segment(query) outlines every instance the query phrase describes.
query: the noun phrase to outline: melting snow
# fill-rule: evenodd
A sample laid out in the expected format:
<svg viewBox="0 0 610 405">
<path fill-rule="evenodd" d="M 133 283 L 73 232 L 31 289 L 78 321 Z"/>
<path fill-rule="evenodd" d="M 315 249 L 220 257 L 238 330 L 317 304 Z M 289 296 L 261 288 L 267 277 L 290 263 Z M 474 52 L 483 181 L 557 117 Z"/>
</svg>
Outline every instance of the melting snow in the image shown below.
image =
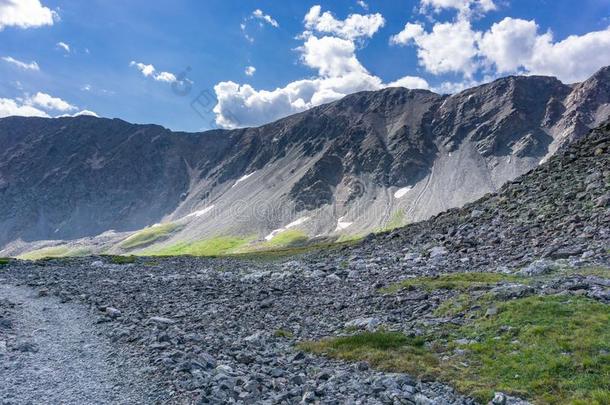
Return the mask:
<svg viewBox="0 0 610 405">
<path fill-rule="evenodd" d="M 199 217 L 207 213 L 213 209 L 214 208 L 214 204 L 210 206 L 205 208 L 201 210 L 196 211 L 187 215 L 186 217 L 193 217 L 191 216 Z"/>
<path fill-rule="evenodd" d="M 278 234 L 284 231 L 302 224 L 309 220 L 311 218 L 309 217 L 303 217 L 296 220 L 281 228 L 276 229 L 271 232 L 270 234 L 265 237 L 265 240 L 269 241 L 275 237 Z"/>
<path fill-rule="evenodd" d="M 394 193 L 394 197 L 398 199 L 403 197 L 413 188 L 409 187 L 404 187 L 399 189 Z"/>
<path fill-rule="evenodd" d="M 354 223 L 352 222 L 348 222 L 344 221 L 344 218 L 346 217 L 342 217 L 338 219 L 337 227 L 335 231 L 338 231 L 343 230 L 349 227 Z"/>
<path fill-rule="evenodd" d="M 246 180 L 250 177 L 256 173 L 254 172 L 251 173 L 246 175 L 245 175 L 240 178 L 234 183 L 232 187 L 234 187 L 238 184 Z"/>
</svg>

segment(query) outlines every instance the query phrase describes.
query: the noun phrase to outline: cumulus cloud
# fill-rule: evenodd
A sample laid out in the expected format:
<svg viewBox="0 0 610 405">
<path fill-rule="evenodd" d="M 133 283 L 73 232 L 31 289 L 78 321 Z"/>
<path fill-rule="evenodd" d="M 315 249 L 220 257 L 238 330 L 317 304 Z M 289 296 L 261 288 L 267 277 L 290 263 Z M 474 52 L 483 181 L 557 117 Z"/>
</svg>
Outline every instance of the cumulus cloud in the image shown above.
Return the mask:
<svg viewBox="0 0 610 405">
<path fill-rule="evenodd" d="M 46 117 L 50 117 L 47 113 L 30 105 L 23 104 L 16 101 L 16 100 L 4 98 L 0 98 L 0 118 L 11 116 L 23 116 Z"/>
<path fill-rule="evenodd" d="M 21 61 L 9 56 L 6 56 L 1 59 L 8 63 L 12 64 L 22 69 L 28 70 L 39 71 L 40 69 L 38 64 L 34 61 L 28 63 Z"/>
<path fill-rule="evenodd" d="M 134 67 L 140 71 L 144 76 L 152 78 L 156 81 L 172 83 L 177 81 L 177 77 L 172 73 L 163 71 L 159 72 L 152 64 L 146 64 L 139 62 L 131 61 L 129 66 Z"/>
<path fill-rule="evenodd" d="M 303 46 L 298 49 L 303 53 L 301 59 L 306 66 L 317 69 L 320 76 L 335 77 L 342 76 L 346 74 L 354 72 L 361 73 L 366 73 L 366 69 L 361 64 L 356 57 L 355 52 L 355 47 L 354 42 L 340 38 L 327 36 L 320 38 L 311 35 L 305 42 Z"/>
<path fill-rule="evenodd" d="M 338 20 L 328 11 L 321 13 L 321 5 L 315 5 L 309 10 L 304 19 L 305 30 L 312 31 L 325 34 L 332 34 L 345 39 L 353 40 L 372 37 L 385 24 L 385 20 L 380 13 L 364 15 L 358 14 L 351 14 L 344 20 Z"/>
<path fill-rule="evenodd" d="M 253 76 L 255 74 L 256 70 L 257 69 L 253 66 L 247 66 L 245 69 L 244 73 L 248 76 Z"/>
<path fill-rule="evenodd" d="M 66 43 L 61 41 L 56 44 L 56 46 L 61 49 L 62 49 L 66 52 L 69 53 L 71 50 L 70 46 Z"/>
<path fill-rule="evenodd" d="M 477 44 L 481 34 L 472 30 L 470 22 L 464 19 L 459 19 L 455 22 L 439 23 L 434 25 L 431 32 L 426 32 L 421 24 L 407 23 L 402 31 L 390 38 L 390 43 L 398 45 L 408 45 L 412 43 L 416 45 L 419 62 L 429 73 L 440 74 L 454 72 L 460 72 L 470 78 L 478 68 L 478 63 L 475 59 L 478 53 Z"/>
<path fill-rule="evenodd" d="M 420 12 L 425 14 L 431 11 L 437 13 L 445 9 L 451 9 L 458 10 L 461 17 L 469 17 L 475 14 L 483 14 L 495 10 L 497 7 L 493 0 L 421 0 L 420 5 Z"/>
<path fill-rule="evenodd" d="M 230 81 L 218 83 L 214 88 L 218 101 L 214 109 L 217 125 L 227 128 L 261 125 L 294 113 L 300 112 L 318 105 L 336 100 L 354 92 L 400 86 L 412 88 L 429 88 L 429 84 L 421 77 L 407 76 L 388 84 L 369 72 L 356 57 L 356 40 L 372 36 L 383 24 L 383 17 L 362 18 L 351 15 L 345 20 L 338 20 L 329 13 L 321 13 L 319 6 L 315 6 L 306 15 L 304 21 L 306 32 L 300 37 L 304 42 L 297 50 L 300 54 L 300 62 L 317 72 L 317 77 L 295 81 L 274 90 L 258 90 L 248 84 L 240 84 Z M 320 37 L 315 34 L 325 34 Z"/>
<path fill-rule="evenodd" d="M 53 25 L 54 21 L 58 19 L 58 15 L 50 9 L 42 5 L 39 0 L 0 0 L 0 31 L 7 27 L 16 27 L 24 29 L 49 25 Z"/>
<path fill-rule="evenodd" d="M 269 15 L 264 13 L 261 9 L 257 9 L 252 13 L 252 17 L 259 20 L 264 22 L 276 28 L 280 27 L 279 26 L 279 23 L 273 18 Z"/>
<path fill-rule="evenodd" d="M 405 76 L 397 80 L 387 84 L 387 87 L 403 87 L 411 89 L 428 89 L 429 85 L 427 81 L 421 77 L 413 76 Z"/>
<path fill-rule="evenodd" d="M 47 110 L 52 110 L 64 112 L 67 111 L 72 111 L 78 108 L 72 105 L 58 97 L 54 97 L 45 93 L 39 92 L 34 95 L 29 97 L 25 100 L 25 104 L 28 105 L 38 107 Z"/>
<path fill-rule="evenodd" d="M 57 118 L 70 117 L 86 116 L 90 116 L 99 118 L 99 115 L 96 113 L 92 111 L 88 110 L 82 110 L 78 112 L 73 114 L 64 114 L 57 117 Z"/>
<path fill-rule="evenodd" d="M 487 31 L 474 31 L 468 19 L 459 18 L 452 22 L 436 23 L 428 33 L 422 24 L 407 23 L 403 30 L 390 38 L 390 44 L 403 46 L 414 45 L 417 49 L 419 64 L 432 74 L 461 73 L 468 80 L 472 79 L 473 75 L 481 71 L 494 74 L 518 73 L 552 75 L 566 82 L 582 81 L 610 61 L 610 27 L 605 30 L 570 36 L 564 40 L 556 42 L 551 32 L 539 33 L 539 27 L 535 21 L 507 17 L 493 24 Z"/>
<path fill-rule="evenodd" d="M 512 55 L 520 58 L 520 64 L 527 73 L 531 74 L 550 75 L 555 76 L 566 82 L 575 82 L 584 80 L 600 68 L 609 64 L 610 60 L 610 26 L 606 30 L 591 32 L 580 36 L 572 35 L 561 41 L 554 43 L 553 36 L 550 32 L 535 36 L 535 42 L 529 37 L 532 44 L 529 48 L 511 54 L 509 46 L 505 54 L 500 56 L 488 52 L 484 54 L 487 59 L 497 65 L 507 67 L 506 60 L 501 57 Z"/>
<path fill-rule="evenodd" d="M 0 98 L 0 118 L 11 116 L 44 117 L 46 118 L 57 117 L 74 117 L 82 115 L 98 116 L 95 112 L 88 110 L 82 110 L 71 114 L 70 112 L 78 110 L 77 107 L 61 99 L 42 92 L 37 92 L 36 94 L 14 99 L 4 98 Z M 55 115 L 58 113 L 64 113 L 60 115 Z"/>
</svg>

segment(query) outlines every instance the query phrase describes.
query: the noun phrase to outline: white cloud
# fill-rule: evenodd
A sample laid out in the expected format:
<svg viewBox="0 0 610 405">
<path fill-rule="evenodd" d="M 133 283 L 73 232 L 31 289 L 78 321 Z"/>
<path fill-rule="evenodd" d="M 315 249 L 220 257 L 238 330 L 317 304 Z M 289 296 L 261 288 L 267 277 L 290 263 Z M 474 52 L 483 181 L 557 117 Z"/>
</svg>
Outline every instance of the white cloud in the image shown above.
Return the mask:
<svg viewBox="0 0 610 405">
<path fill-rule="evenodd" d="M 356 3 L 365 10 L 368 10 L 369 8 L 368 4 L 365 1 L 361 0 L 357 0 L 357 2 Z"/>
<path fill-rule="evenodd" d="M 167 72 L 160 72 L 154 76 L 154 79 L 158 81 L 166 82 L 171 83 L 176 81 L 177 79 L 175 75 L 171 73 Z"/>
<path fill-rule="evenodd" d="M 259 20 L 263 21 L 276 28 L 280 27 L 279 26 L 279 23 L 269 15 L 263 13 L 263 11 L 259 9 L 257 9 L 252 13 L 252 17 Z"/>
<path fill-rule="evenodd" d="M 18 27 L 23 29 L 43 26 L 48 25 L 52 25 L 58 17 L 56 13 L 48 8 L 43 6 L 39 0 L 0 0 L 0 31 L 7 27 L 11 26 Z"/>
<path fill-rule="evenodd" d="M 581 36 L 573 35 L 559 42 L 553 42 L 552 34 L 548 33 L 538 36 L 531 55 L 530 59 L 523 62 L 523 66 L 529 74 L 553 75 L 566 82 L 575 82 L 584 80 L 600 68 L 610 63 L 610 26 L 606 30 L 587 33 Z"/>
<path fill-rule="evenodd" d="M 65 113 L 56 117 L 74 117 L 83 115 L 98 116 L 95 112 L 88 110 L 82 110 L 73 114 L 69 114 L 68 112 L 77 110 L 78 108 L 61 99 L 42 92 L 38 92 L 34 95 L 23 98 L 10 99 L 6 98 L 0 98 L 0 118 L 10 116 L 17 116 L 40 117 L 51 118 L 49 111 L 61 112 Z"/>
<path fill-rule="evenodd" d="M 295 81 L 274 90 L 258 90 L 247 84 L 239 84 L 232 81 L 219 82 L 214 88 L 218 101 L 214 109 L 217 125 L 228 128 L 260 125 L 294 113 L 300 112 L 318 105 L 336 100 L 354 92 L 369 90 L 377 90 L 390 86 L 402 86 L 412 88 L 430 88 L 424 79 L 412 76 L 406 76 L 387 85 L 378 77 L 369 73 L 356 56 L 356 40 L 373 35 L 383 24 L 383 17 L 350 16 L 344 21 L 337 20 L 329 13 L 320 14 L 321 8 L 317 6 L 311 9 L 305 17 L 304 24 L 307 30 L 300 38 L 304 40 L 303 45 L 295 49 L 302 54 L 300 60 L 304 65 L 317 71 L 317 77 Z M 314 32 L 334 34 L 336 36 L 316 36 Z"/>
<path fill-rule="evenodd" d="M 57 118 L 70 117 L 87 116 L 98 117 L 99 119 L 99 115 L 96 113 L 92 111 L 88 110 L 82 110 L 78 112 L 73 114 L 64 114 L 57 117 Z"/>
<path fill-rule="evenodd" d="M 253 66 L 247 66 L 245 69 L 244 73 L 248 76 L 253 76 L 255 74 L 256 70 L 257 69 Z"/>
<path fill-rule="evenodd" d="M 299 49 L 302 53 L 302 60 L 305 65 L 318 70 L 320 76 L 337 77 L 353 72 L 362 73 L 367 73 L 365 68 L 359 62 L 355 54 L 355 46 L 353 42 L 348 40 L 336 37 L 326 37 L 318 38 L 311 35 Z"/>
<path fill-rule="evenodd" d="M 25 100 L 25 105 L 35 106 L 47 110 L 53 110 L 62 112 L 75 110 L 78 108 L 59 98 L 55 97 L 45 93 L 39 92 Z"/>
<path fill-rule="evenodd" d="M 2 59 L 6 62 L 10 63 L 18 67 L 26 70 L 30 70 L 39 71 L 40 69 L 38 64 L 34 61 L 28 63 L 21 61 L 9 56 L 2 57 Z"/>
<path fill-rule="evenodd" d="M 233 82 L 222 82 L 214 86 L 218 101 L 214 111 L 216 115 L 216 121 L 219 126 L 230 128 L 258 125 L 273 121 L 282 117 L 308 109 L 318 105 L 336 100 L 354 92 L 400 86 L 412 88 L 429 88 L 428 83 L 422 78 L 407 76 L 389 84 L 384 84 L 380 78 L 369 73 L 355 56 L 355 44 L 351 41 L 336 37 L 328 37 L 318 38 L 311 35 L 299 50 L 302 54 L 302 63 L 318 71 L 319 76 L 315 78 L 295 81 L 282 88 L 278 88 L 272 91 L 258 90 L 247 84 L 240 85 Z"/>
<path fill-rule="evenodd" d="M 131 61 L 129 66 L 134 67 L 140 71 L 145 77 L 150 77 L 157 81 L 172 83 L 177 81 L 176 76 L 172 73 L 163 71 L 159 72 L 156 69 L 152 64 L 146 64 L 139 62 Z"/>
<path fill-rule="evenodd" d="M 440 74 L 454 72 L 461 72 L 467 77 L 471 77 L 478 68 L 478 63 L 475 59 L 478 53 L 477 44 L 481 34 L 472 30 L 470 22 L 459 18 L 456 22 L 438 23 L 434 25 L 431 32 L 426 32 L 421 24 L 406 24 L 403 30 L 389 39 L 392 44 L 405 45 L 412 43 L 416 45 L 419 62 L 429 73 Z"/>
<path fill-rule="evenodd" d="M 385 20 L 380 13 L 364 15 L 358 14 L 351 14 L 344 20 L 338 20 L 328 11 L 321 13 L 321 6 L 315 5 L 309 10 L 304 19 L 304 23 L 306 30 L 305 37 L 309 32 L 314 31 L 321 33 L 332 34 L 345 39 L 353 40 L 372 37 L 385 24 Z"/>
<path fill-rule="evenodd" d="M 19 103 L 12 99 L 0 98 L 0 118 L 11 116 L 25 116 L 46 117 L 50 116 L 45 112 L 32 106 Z"/>
<path fill-rule="evenodd" d="M 387 84 L 387 87 L 403 87 L 411 89 L 428 89 L 429 85 L 427 81 L 421 77 L 413 76 L 405 76 L 393 82 Z"/>
<path fill-rule="evenodd" d="M 493 0 L 421 0 L 420 5 L 420 12 L 425 14 L 431 11 L 438 13 L 445 9 L 453 9 L 458 10 L 460 17 L 466 18 L 472 16 L 472 14 L 483 14 L 495 10 L 497 7 Z"/>
<path fill-rule="evenodd" d="M 58 48 L 60 48 L 64 50 L 65 52 L 69 53 L 71 50 L 70 46 L 66 43 L 61 41 L 56 44 Z"/>
<path fill-rule="evenodd" d="M 535 21 L 507 17 L 493 24 L 487 31 L 474 31 L 468 19 L 458 18 L 455 22 L 435 23 L 428 33 L 421 24 L 408 23 L 402 31 L 391 37 L 390 43 L 397 45 L 415 45 L 420 65 L 431 74 L 460 73 L 469 81 L 477 71 L 494 75 L 512 73 L 536 74 L 555 76 L 565 82 L 583 81 L 600 68 L 610 63 L 610 28 L 581 35 L 572 35 L 561 41 L 555 42 L 551 32 L 539 33 L 539 27 Z"/>
</svg>

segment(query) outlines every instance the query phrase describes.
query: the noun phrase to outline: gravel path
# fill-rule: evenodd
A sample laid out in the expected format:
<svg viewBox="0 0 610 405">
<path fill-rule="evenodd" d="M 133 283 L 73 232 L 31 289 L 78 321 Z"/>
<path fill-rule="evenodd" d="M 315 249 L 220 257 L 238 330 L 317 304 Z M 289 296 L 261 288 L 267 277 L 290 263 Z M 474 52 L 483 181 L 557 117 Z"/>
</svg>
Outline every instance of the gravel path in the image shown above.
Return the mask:
<svg viewBox="0 0 610 405">
<path fill-rule="evenodd" d="M 68 303 L 61 303 L 57 298 L 42 296 L 28 288 L 9 285 L 0 285 L 0 302 L 13 308 L 8 311 L 12 319 L 4 319 L 5 330 L 0 333 L 0 404 L 52 403 L 61 404 L 151 403 L 141 374 L 143 369 L 124 362 L 117 355 L 110 342 L 96 333 L 91 317 L 84 307 Z"/>
</svg>

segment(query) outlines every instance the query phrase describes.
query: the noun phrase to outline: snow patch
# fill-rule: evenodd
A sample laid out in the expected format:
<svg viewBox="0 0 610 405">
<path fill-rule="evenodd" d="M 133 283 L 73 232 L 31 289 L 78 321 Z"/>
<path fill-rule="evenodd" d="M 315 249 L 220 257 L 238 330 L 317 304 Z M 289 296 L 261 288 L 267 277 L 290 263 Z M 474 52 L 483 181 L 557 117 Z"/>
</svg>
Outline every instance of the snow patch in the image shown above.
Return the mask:
<svg viewBox="0 0 610 405">
<path fill-rule="evenodd" d="M 346 217 L 342 217 L 338 219 L 337 228 L 336 226 L 335 232 L 346 229 L 352 225 L 353 225 L 353 222 L 348 222 L 343 219 Z"/>
<path fill-rule="evenodd" d="M 256 173 L 257 172 L 252 172 L 252 173 L 245 175 L 240 178 L 233 184 L 232 188 L 239 184 L 240 183 L 246 180 Z"/>
<path fill-rule="evenodd" d="M 397 199 L 404 197 L 412 188 L 413 187 L 404 187 L 399 189 L 394 193 L 394 197 Z"/>
<path fill-rule="evenodd" d="M 187 215 L 185 218 L 192 217 L 200 217 L 212 210 L 214 208 L 214 204 L 210 206 L 205 208 L 194 212 Z"/>
<path fill-rule="evenodd" d="M 275 237 L 277 235 L 289 229 L 300 225 L 304 223 L 310 219 L 310 217 L 302 217 L 292 222 L 281 228 L 276 229 L 271 232 L 270 234 L 265 237 L 265 240 L 269 241 Z"/>
</svg>

